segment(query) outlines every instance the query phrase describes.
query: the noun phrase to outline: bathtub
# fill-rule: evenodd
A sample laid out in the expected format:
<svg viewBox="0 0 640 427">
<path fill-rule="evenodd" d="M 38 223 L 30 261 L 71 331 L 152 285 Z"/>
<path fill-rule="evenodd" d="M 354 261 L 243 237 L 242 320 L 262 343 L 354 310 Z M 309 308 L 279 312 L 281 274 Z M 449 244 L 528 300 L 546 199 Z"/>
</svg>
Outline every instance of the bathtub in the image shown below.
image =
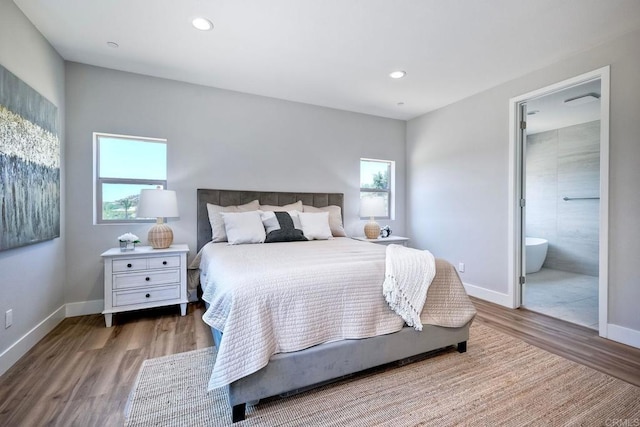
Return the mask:
<svg viewBox="0 0 640 427">
<path fill-rule="evenodd" d="M 530 237 L 526 237 L 525 242 L 526 274 L 538 272 L 541 268 L 546 258 L 548 246 L 548 242 L 546 239 Z"/>
</svg>

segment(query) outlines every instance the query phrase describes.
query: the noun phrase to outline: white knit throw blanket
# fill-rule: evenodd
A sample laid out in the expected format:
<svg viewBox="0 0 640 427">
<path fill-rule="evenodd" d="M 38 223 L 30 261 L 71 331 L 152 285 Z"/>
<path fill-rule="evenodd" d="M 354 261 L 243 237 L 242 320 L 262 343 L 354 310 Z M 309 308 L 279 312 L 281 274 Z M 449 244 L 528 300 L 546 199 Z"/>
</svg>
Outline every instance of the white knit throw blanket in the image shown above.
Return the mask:
<svg viewBox="0 0 640 427">
<path fill-rule="evenodd" d="M 428 289 L 435 275 L 435 257 L 429 252 L 392 244 L 387 246 L 386 252 L 385 271 L 385 279 L 383 285 L 383 294 L 391 309 L 403 318 L 407 325 L 412 327 L 416 330 L 421 331 L 423 326 L 420 319 L 420 315 L 424 306 Z"/>
</svg>

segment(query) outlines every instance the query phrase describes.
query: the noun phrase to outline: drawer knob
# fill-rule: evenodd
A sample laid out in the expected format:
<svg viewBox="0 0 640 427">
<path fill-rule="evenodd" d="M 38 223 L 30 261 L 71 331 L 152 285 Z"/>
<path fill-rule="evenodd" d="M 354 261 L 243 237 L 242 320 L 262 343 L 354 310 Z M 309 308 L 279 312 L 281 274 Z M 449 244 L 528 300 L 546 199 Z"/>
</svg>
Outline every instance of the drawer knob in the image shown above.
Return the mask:
<svg viewBox="0 0 640 427">
<path fill-rule="evenodd" d="M 150 281 L 150 277 L 146 277 L 145 279 L 146 281 Z"/>
<path fill-rule="evenodd" d="M 163 265 L 167 265 L 167 261 L 163 261 L 162 263 Z"/>
<path fill-rule="evenodd" d="M 148 293 L 144 296 L 147 298 L 151 297 L 150 296 L 150 294 Z"/>
<path fill-rule="evenodd" d="M 127 265 L 128 268 L 131 268 L 132 266 L 131 262 L 130 264 L 129 262 Z"/>
</svg>

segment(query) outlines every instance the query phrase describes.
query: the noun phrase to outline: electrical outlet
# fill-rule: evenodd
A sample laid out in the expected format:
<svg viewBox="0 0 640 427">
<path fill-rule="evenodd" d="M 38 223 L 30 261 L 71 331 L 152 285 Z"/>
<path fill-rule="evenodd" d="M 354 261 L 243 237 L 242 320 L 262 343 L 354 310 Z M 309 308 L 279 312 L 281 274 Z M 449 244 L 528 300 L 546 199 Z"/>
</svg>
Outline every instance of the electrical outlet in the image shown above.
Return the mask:
<svg viewBox="0 0 640 427">
<path fill-rule="evenodd" d="M 10 309 L 5 312 L 5 329 L 10 328 L 8 327 L 12 326 L 13 318 L 13 314 L 12 309 Z"/>
<path fill-rule="evenodd" d="M 465 264 L 463 262 L 459 262 L 458 267 L 458 271 L 462 273 L 465 272 Z"/>
</svg>

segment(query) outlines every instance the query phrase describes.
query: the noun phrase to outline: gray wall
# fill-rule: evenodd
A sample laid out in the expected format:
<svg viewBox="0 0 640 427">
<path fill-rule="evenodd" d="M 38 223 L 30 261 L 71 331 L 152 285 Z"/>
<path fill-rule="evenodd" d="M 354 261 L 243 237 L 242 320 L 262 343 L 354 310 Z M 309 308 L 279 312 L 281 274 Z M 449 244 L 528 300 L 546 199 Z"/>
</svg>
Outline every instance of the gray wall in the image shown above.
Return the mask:
<svg viewBox="0 0 640 427">
<path fill-rule="evenodd" d="M 591 122 L 535 134 L 527 137 L 526 168 L 526 236 L 544 238 L 549 241 L 549 248 L 543 267 L 589 275 L 597 276 L 599 268 L 599 200 L 563 200 L 564 197 L 599 197 L 600 139 L 600 121 Z"/>
<path fill-rule="evenodd" d="M 21 356 L 19 348 L 24 349 L 30 347 L 41 333 L 55 324 L 64 313 L 59 313 L 29 337 L 19 340 L 62 306 L 64 302 L 65 262 L 65 243 L 66 229 L 61 222 L 61 238 L 25 247 L 0 252 L 0 356 L 0 373 L 12 363 L 14 355 Z M 64 64 L 61 58 L 11 0 L 0 2 L 0 63 L 6 68 L 58 107 L 61 123 L 64 124 L 65 105 L 64 92 Z M 64 125 L 61 134 L 62 157 L 61 172 L 61 190 L 62 194 L 61 215 L 64 219 L 64 173 L 65 169 L 64 156 Z M 13 308 L 13 325 L 6 330 L 4 326 L 4 313 Z M 14 350 L 2 354 L 14 344 Z"/>
<path fill-rule="evenodd" d="M 103 299 L 102 265 L 100 254 L 115 244 L 117 235 L 129 231 L 145 237 L 149 225 L 92 225 L 93 172 L 92 131 L 168 138 L 168 187 L 177 191 L 181 219 L 170 222 L 176 242 L 189 243 L 193 257 L 196 244 L 196 188 L 207 188 L 339 192 L 345 193 L 345 226 L 349 235 L 362 235 L 365 221 L 359 221 L 359 158 L 364 157 L 394 160 L 398 171 L 396 187 L 397 207 L 396 220 L 389 222 L 395 234 L 402 235 L 405 230 L 405 122 L 222 90 L 73 63 L 66 63 L 67 109 L 67 204 L 68 252 L 66 302 L 94 301 Z"/>
<path fill-rule="evenodd" d="M 640 312 L 637 307 L 640 296 L 640 271 L 637 267 L 640 250 L 640 193 L 637 186 L 640 181 L 640 80 L 637 75 L 640 68 L 640 32 L 636 31 L 545 68 L 412 120 L 407 124 L 407 151 L 408 231 L 415 245 L 426 248 L 453 262 L 465 261 L 467 271 L 461 275 L 464 281 L 495 295 L 506 294 L 508 287 L 507 267 L 509 256 L 507 252 L 508 229 L 509 143 L 509 99 L 607 65 L 611 65 L 609 253 L 609 287 L 608 308 L 609 322 L 634 331 L 637 335 L 640 330 Z"/>
</svg>

